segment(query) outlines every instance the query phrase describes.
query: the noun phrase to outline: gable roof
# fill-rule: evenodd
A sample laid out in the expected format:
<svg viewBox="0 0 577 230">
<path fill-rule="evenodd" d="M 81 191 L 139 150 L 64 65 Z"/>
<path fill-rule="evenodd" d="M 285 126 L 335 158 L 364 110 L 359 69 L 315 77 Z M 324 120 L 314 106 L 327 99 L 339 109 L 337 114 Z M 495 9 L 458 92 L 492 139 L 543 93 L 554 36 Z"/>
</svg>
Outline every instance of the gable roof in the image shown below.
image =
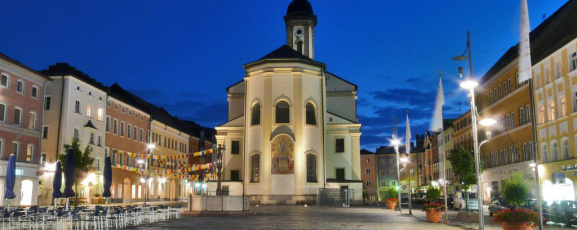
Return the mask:
<svg viewBox="0 0 577 230">
<path fill-rule="evenodd" d="M 548 18 L 544 21 L 532 31 L 530 33 L 531 60 L 533 65 L 541 61 L 577 37 L 577 8 L 577 1 L 571 0 L 566 3 Z M 482 78 L 481 83 L 488 81 L 490 79 L 501 70 L 518 58 L 518 48 L 519 44 L 516 45 L 509 48 L 505 53 L 489 70 Z"/>
<path fill-rule="evenodd" d="M 93 78 L 67 63 L 57 63 L 53 65 L 50 65 L 48 69 L 40 71 L 42 73 L 48 76 L 73 76 L 78 79 L 92 86 L 101 90 L 106 91 L 106 87 L 104 85 Z"/>
</svg>

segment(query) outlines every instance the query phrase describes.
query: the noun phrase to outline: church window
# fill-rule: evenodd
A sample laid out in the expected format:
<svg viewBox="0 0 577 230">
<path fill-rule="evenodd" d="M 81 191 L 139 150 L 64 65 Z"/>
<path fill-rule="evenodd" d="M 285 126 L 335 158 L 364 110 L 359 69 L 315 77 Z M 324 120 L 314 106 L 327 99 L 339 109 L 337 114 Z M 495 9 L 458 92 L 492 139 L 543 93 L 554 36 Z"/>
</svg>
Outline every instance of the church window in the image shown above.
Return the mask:
<svg viewBox="0 0 577 230">
<path fill-rule="evenodd" d="M 256 103 L 253 107 L 252 110 L 252 114 L 251 125 L 259 125 L 260 123 L 260 103 Z"/>
<path fill-rule="evenodd" d="M 231 181 L 240 181 L 240 175 L 239 170 L 231 170 Z"/>
<path fill-rule="evenodd" d="M 337 168 L 336 171 L 336 180 L 340 181 L 344 181 L 345 179 L 345 169 L 343 168 Z"/>
<path fill-rule="evenodd" d="M 302 54 L 303 52 L 303 41 L 298 41 L 297 44 L 297 51 Z"/>
<path fill-rule="evenodd" d="M 240 141 L 232 141 L 231 144 L 231 154 L 239 154 L 240 152 Z"/>
<path fill-rule="evenodd" d="M 335 150 L 335 152 L 340 153 L 344 152 L 344 139 L 342 138 L 338 138 L 340 139 L 336 139 Z"/>
<path fill-rule="evenodd" d="M 307 182 L 311 182 L 314 183 L 318 182 L 317 179 L 317 162 L 316 155 L 312 154 L 307 154 L 307 159 L 306 157 L 307 163 Z"/>
<path fill-rule="evenodd" d="M 306 104 L 306 124 L 310 125 L 314 125 L 318 124 L 316 122 L 315 106 L 310 102 Z"/>
<path fill-rule="evenodd" d="M 252 154 L 251 161 L 252 166 L 251 169 L 251 182 L 259 182 L 260 180 L 260 175 L 259 171 L 260 167 L 260 155 L 258 154 L 254 154 L 253 156 Z"/>
<path fill-rule="evenodd" d="M 290 108 L 288 102 L 284 101 L 279 101 L 276 105 L 276 123 L 290 123 Z"/>
</svg>

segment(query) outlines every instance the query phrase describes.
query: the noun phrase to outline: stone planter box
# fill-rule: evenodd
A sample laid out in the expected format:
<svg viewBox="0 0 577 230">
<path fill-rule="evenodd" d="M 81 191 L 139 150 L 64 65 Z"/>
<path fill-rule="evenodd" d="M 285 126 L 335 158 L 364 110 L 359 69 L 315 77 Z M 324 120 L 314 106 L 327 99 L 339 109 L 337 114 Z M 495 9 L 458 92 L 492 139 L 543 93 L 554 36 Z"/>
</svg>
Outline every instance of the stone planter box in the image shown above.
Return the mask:
<svg viewBox="0 0 577 230">
<path fill-rule="evenodd" d="M 226 212 L 243 211 L 243 196 L 192 196 L 189 209 L 193 211 L 210 212 Z M 250 207 L 249 201 L 249 197 L 244 197 L 244 211 L 248 211 Z"/>
</svg>

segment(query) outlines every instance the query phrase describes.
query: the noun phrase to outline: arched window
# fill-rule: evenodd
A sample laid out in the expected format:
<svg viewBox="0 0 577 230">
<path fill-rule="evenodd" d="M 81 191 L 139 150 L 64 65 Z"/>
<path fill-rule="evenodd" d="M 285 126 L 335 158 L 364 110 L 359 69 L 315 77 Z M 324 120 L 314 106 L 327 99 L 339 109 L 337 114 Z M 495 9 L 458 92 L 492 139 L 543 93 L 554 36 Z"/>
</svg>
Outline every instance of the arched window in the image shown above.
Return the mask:
<svg viewBox="0 0 577 230">
<path fill-rule="evenodd" d="M 303 41 L 298 41 L 297 44 L 297 51 L 302 54 L 303 52 Z"/>
<path fill-rule="evenodd" d="M 559 160 L 559 156 L 558 145 L 556 141 L 553 141 L 551 144 L 552 161 L 557 161 Z"/>
<path fill-rule="evenodd" d="M 306 124 L 311 125 L 317 125 L 316 118 L 315 109 L 314 105 L 310 102 L 306 104 Z"/>
<path fill-rule="evenodd" d="M 260 154 L 255 154 L 251 156 L 251 182 L 259 182 L 260 180 Z"/>
<path fill-rule="evenodd" d="M 290 108 L 288 102 L 284 101 L 279 101 L 276 105 L 276 123 L 290 123 Z"/>
<path fill-rule="evenodd" d="M 21 124 L 22 109 L 20 108 L 15 108 L 14 117 L 14 125 L 20 126 Z"/>
<path fill-rule="evenodd" d="M 311 182 L 314 183 L 318 182 L 317 179 L 317 162 L 316 155 L 314 154 L 307 154 L 306 162 L 307 166 L 307 182 Z"/>
<path fill-rule="evenodd" d="M 32 112 L 30 112 L 29 119 L 29 129 L 33 130 L 37 130 L 36 129 L 37 118 L 36 113 Z"/>
<path fill-rule="evenodd" d="M 257 103 L 253 105 L 252 110 L 252 114 L 251 125 L 259 125 L 260 123 L 260 103 Z"/>
<path fill-rule="evenodd" d="M 545 143 L 541 145 L 542 151 L 541 150 L 542 156 L 542 162 L 547 163 L 545 162 L 549 162 L 548 151 L 547 144 Z"/>
<path fill-rule="evenodd" d="M 564 159 L 568 159 L 570 158 L 570 154 L 569 139 L 567 138 L 561 140 L 561 144 L 562 158 Z"/>
<path fill-rule="evenodd" d="M 33 161 L 33 157 L 35 149 L 34 148 L 34 144 L 28 144 L 27 149 L 26 158 L 26 162 L 31 162 Z"/>
</svg>

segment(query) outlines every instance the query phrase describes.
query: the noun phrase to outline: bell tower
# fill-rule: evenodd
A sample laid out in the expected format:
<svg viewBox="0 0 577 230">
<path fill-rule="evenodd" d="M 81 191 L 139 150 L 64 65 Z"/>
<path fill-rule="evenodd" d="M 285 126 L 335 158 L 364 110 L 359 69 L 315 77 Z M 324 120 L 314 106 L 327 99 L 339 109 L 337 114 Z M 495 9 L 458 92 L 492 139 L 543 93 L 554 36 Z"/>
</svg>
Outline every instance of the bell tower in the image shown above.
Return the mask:
<svg viewBox="0 0 577 230">
<path fill-rule="evenodd" d="M 289 5 L 287 9 L 287 13 L 284 18 L 286 27 L 287 37 L 287 45 L 302 54 L 314 60 L 314 29 L 317 23 L 317 16 L 313 14 L 312 5 L 306 0 L 293 0 Z"/>
</svg>

